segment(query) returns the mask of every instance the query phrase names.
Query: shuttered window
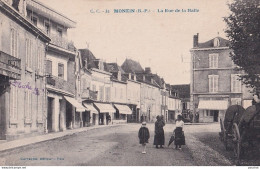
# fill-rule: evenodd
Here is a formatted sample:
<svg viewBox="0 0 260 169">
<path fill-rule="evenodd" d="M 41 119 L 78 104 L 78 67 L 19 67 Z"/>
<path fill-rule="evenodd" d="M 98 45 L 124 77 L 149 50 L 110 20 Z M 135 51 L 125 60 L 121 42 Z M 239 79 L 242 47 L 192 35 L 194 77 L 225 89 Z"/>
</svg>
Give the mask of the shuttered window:
<svg viewBox="0 0 260 169">
<path fill-rule="evenodd" d="M 239 79 L 239 75 L 237 74 L 231 74 L 231 92 L 236 93 L 240 93 L 241 91 L 241 87 L 242 85 L 240 80 Z"/>
<path fill-rule="evenodd" d="M 50 60 L 46 60 L 46 74 L 51 75 L 52 75 L 52 61 Z"/>
<path fill-rule="evenodd" d="M 209 80 L 209 92 L 211 93 L 218 92 L 218 75 L 210 75 L 208 76 Z"/>
<path fill-rule="evenodd" d="M 58 66 L 58 77 L 65 79 L 64 78 L 64 64 L 59 63 Z"/>
</svg>

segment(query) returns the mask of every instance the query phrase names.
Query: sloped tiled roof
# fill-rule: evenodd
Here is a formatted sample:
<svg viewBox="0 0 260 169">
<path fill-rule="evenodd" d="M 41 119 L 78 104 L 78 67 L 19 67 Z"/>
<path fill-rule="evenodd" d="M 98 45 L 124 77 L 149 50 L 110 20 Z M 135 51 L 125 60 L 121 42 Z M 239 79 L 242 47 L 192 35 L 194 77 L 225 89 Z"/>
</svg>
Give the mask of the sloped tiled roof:
<svg viewBox="0 0 260 169">
<path fill-rule="evenodd" d="M 123 69 L 116 63 L 106 63 L 106 71 L 112 72 L 111 73 L 120 71 L 121 73 L 125 73 Z"/>
<path fill-rule="evenodd" d="M 190 98 L 190 84 L 185 84 L 183 85 L 171 85 L 171 88 L 173 91 L 177 91 L 179 93 L 179 97 L 183 99 L 188 98 Z"/>
<path fill-rule="evenodd" d="M 203 43 L 199 43 L 198 46 L 198 48 L 210 48 L 214 47 L 214 39 L 216 38 L 214 38 L 208 41 Z M 225 39 L 220 37 L 215 37 L 219 39 L 220 43 L 218 47 L 228 47 L 228 46 L 230 42 L 229 41 Z"/>
<path fill-rule="evenodd" d="M 121 66 L 123 70 L 127 73 L 143 73 L 144 71 L 144 70 L 140 64 L 141 63 L 139 63 L 135 61 L 130 59 L 126 59 L 122 65 Z"/>
<path fill-rule="evenodd" d="M 85 62 L 86 64 L 85 60 L 86 60 L 88 65 L 86 66 L 89 68 L 97 68 L 97 66 L 95 62 L 96 58 L 93 54 L 89 49 L 79 49 L 79 50 L 81 54 L 83 67 L 85 67 Z"/>
</svg>

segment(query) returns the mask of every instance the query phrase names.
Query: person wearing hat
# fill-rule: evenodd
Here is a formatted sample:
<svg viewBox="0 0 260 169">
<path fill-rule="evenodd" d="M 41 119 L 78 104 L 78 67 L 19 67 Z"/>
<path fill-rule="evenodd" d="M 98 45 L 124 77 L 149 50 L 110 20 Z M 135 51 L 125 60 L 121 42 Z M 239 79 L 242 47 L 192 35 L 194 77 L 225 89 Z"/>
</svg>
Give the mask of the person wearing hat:
<svg viewBox="0 0 260 169">
<path fill-rule="evenodd" d="M 146 126 L 146 122 L 142 122 L 142 125 L 140 129 L 139 130 L 138 135 L 139 139 L 139 143 L 142 144 L 143 149 L 142 154 L 146 154 L 146 142 L 147 144 L 150 137 L 149 130 Z"/>
<path fill-rule="evenodd" d="M 164 128 L 165 124 L 165 123 L 163 119 L 163 116 L 157 116 L 156 119 L 157 117 L 157 121 L 155 123 L 155 131 L 154 142 L 153 144 L 157 147 L 155 148 L 159 148 L 158 146 L 160 145 L 160 148 L 165 148 L 162 146 L 165 145 L 165 139 L 163 126 Z"/>
</svg>

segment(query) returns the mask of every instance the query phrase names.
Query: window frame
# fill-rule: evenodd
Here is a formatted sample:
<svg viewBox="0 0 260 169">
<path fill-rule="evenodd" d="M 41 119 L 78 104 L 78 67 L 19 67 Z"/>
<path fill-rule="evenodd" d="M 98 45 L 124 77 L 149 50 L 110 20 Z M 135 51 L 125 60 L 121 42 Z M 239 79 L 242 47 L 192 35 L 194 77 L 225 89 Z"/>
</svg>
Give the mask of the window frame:
<svg viewBox="0 0 260 169">
<path fill-rule="evenodd" d="M 209 55 L 209 68 L 218 68 L 219 53 L 212 53 L 210 54 Z"/>
<path fill-rule="evenodd" d="M 208 79 L 209 86 L 208 84 L 209 90 L 208 88 L 209 93 L 217 93 L 218 92 L 218 88 L 219 82 L 218 84 L 219 75 L 208 75 L 208 77 L 209 81 Z"/>
</svg>

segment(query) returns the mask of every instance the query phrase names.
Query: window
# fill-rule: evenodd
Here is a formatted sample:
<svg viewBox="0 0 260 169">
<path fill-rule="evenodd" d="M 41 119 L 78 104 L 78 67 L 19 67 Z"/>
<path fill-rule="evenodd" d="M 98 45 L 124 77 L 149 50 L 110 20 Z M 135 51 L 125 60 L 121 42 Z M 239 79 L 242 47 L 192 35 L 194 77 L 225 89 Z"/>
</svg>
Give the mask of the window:
<svg viewBox="0 0 260 169">
<path fill-rule="evenodd" d="M 214 41 L 214 47 L 219 47 L 220 45 L 220 40 L 217 38 L 215 38 Z"/>
<path fill-rule="evenodd" d="M 25 120 L 31 120 L 32 110 L 32 92 L 31 94 L 30 90 L 27 90 L 25 93 Z"/>
<path fill-rule="evenodd" d="M 219 54 L 209 54 L 209 68 L 218 68 L 218 58 Z"/>
<path fill-rule="evenodd" d="M 37 21 L 38 21 L 37 17 L 33 16 L 31 16 L 31 20 L 34 25 L 37 26 Z"/>
<path fill-rule="evenodd" d="M 43 72 L 43 62 L 44 50 L 42 46 L 38 46 L 37 55 L 37 61 L 36 65 L 37 63 L 37 68 L 39 72 Z"/>
<path fill-rule="evenodd" d="M 99 88 L 99 97 L 102 102 L 104 99 L 104 88 L 105 87 L 101 86 Z"/>
<path fill-rule="evenodd" d="M 218 92 L 218 75 L 210 75 L 208 76 L 209 80 L 209 92 L 211 93 Z"/>
<path fill-rule="evenodd" d="M 32 60 L 32 41 L 30 39 L 26 39 L 26 67 L 28 68 L 32 68 L 32 63 L 33 65 Z"/>
<path fill-rule="evenodd" d="M 11 55 L 17 58 L 18 58 L 18 34 L 17 30 L 16 30 L 12 28 L 11 31 Z"/>
<path fill-rule="evenodd" d="M 105 91 L 106 97 L 105 96 L 106 101 L 110 101 L 110 87 L 106 87 Z"/>
<path fill-rule="evenodd" d="M 50 60 L 46 60 L 46 74 L 48 75 L 52 75 L 52 61 Z"/>
<path fill-rule="evenodd" d="M 236 93 L 240 93 L 241 91 L 241 81 L 239 79 L 239 75 L 237 74 L 231 74 L 231 92 Z"/>
<path fill-rule="evenodd" d="M 58 77 L 65 79 L 64 78 L 64 64 L 60 63 L 58 65 Z"/>
<path fill-rule="evenodd" d="M 57 30 L 59 37 L 62 37 L 63 33 L 62 28 L 58 27 Z"/>
<path fill-rule="evenodd" d="M 37 118 L 38 122 L 42 121 L 43 120 L 42 116 L 43 118 L 42 114 L 43 116 L 42 112 L 43 114 L 43 96 L 41 95 L 37 95 Z"/>
<path fill-rule="evenodd" d="M 10 119 L 13 120 L 17 120 L 18 112 L 18 88 L 16 87 L 11 85 L 10 96 Z"/>
<path fill-rule="evenodd" d="M 44 21 L 44 26 L 45 32 L 48 34 L 46 35 L 50 35 L 50 22 L 46 21 Z"/>
</svg>

